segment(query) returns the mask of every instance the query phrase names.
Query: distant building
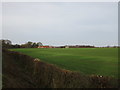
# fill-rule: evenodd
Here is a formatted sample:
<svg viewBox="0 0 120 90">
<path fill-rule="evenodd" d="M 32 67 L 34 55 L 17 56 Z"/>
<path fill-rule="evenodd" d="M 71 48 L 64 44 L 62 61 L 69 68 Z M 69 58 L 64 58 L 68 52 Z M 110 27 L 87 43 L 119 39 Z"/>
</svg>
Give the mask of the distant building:
<svg viewBox="0 0 120 90">
<path fill-rule="evenodd" d="M 38 46 L 38 48 L 55 48 L 52 46 Z"/>
<path fill-rule="evenodd" d="M 66 46 L 38 46 L 38 48 L 96 48 L 94 46 L 86 45 L 72 45 L 74 46 L 68 45 L 64 45 Z"/>
<path fill-rule="evenodd" d="M 69 46 L 65 46 L 65 48 L 69 48 Z"/>
</svg>

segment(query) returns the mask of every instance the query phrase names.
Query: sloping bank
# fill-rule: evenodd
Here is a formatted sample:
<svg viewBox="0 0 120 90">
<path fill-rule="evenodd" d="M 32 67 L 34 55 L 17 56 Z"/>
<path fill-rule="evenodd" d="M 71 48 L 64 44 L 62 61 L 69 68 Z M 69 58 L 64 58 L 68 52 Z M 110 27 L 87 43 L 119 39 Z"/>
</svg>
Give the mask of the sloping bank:
<svg viewBox="0 0 120 90">
<path fill-rule="evenodd" d="M 16 52 L 5 50 L 1 51 L 3 52 L 2 56 L 3 60 L 3 88 L 113 88 L 117 87 L 117 80 L 113 79 L 115 78 L 108 77 L 92 76 L 86 76 L 79 73 L 61 69 L 51 64 L 48 64 L 42 61 L 40 61 L 36 59 L 26 55 Z"/>
</svg>

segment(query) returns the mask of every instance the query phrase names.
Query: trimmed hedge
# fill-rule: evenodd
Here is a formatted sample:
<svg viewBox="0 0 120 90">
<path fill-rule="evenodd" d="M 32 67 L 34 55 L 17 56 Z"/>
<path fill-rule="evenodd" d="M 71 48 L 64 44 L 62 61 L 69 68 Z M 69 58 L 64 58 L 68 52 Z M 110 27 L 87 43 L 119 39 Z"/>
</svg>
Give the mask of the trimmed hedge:
<svg viewBox="0 0 120 90">
<path fill-rule="evenodd" d="M 105 77 L 96 75 L 92 75 L 90 76 L 84 75 L 78 72 L 75 72 L 67 70 L 62 69 L 54 65 L 50 64 L 47 63 L 36 59 L 26 55 L 16 52 L 5 50 L 3 50 L 3 84 L 3 88 L 117 88 L 117 79 L 110 77 Z"/>
</svg>

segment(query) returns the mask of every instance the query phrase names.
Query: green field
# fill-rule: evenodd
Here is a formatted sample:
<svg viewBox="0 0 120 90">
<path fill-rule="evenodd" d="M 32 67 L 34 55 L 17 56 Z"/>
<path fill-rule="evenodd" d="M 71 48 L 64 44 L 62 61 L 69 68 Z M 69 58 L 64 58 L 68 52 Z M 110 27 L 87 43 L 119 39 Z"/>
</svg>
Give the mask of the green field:
<svg viewBox="0 0 120 90">
<path fill-rule="evenodd" d="M 116 48 L 38 48 L 28 48 L 23 49 L 11 49 L 11 50 L 23 53 L 30 56 L 41 59 L 41 60 L 49 63 L 54 64 L 64 69 L 66 69 L 74 71 L 78 71 L 84 74 L 90 75 L 93 74 L 108 76 L 117 77 L 118 73 L 118 49 Z"/>
</svg>

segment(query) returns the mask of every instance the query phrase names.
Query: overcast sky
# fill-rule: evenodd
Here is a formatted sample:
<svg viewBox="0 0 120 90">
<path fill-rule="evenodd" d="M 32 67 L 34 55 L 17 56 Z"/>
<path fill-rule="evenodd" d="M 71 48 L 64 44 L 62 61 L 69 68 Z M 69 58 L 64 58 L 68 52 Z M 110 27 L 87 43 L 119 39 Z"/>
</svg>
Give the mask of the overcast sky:
<svg viewBox="0 0 120 90">
<path fill-rule="evenodd" d="M 48 3 L 43 3 L 41 2 L 37 3 L 31 2 L 11 3 L 13 2 L 9 3 L 5 2 L 7 3 L 3 3 L 2 11 L 3 17 L 3 29 L 2 38 L 11 40 L 14 44 L 16 43 L 20 44 L 25 43 L 28 41 L 38 42 L 42 42 L 45 45 L 85 45 L 83 44 L 90 45 L 100 46 L 113 45 L 117 45 L 118 43 L 118 3 L 112 2 L 105 3 L 105 2 L 101 3 L 97 3 L 93 2 L 89 3 L 88 2 L 84 3 L 81 2 L 77 3 L 70 2 L 64 3 L 66 2 L 62 2 L 52 3 L 54 2 Z"/>
</svg>

